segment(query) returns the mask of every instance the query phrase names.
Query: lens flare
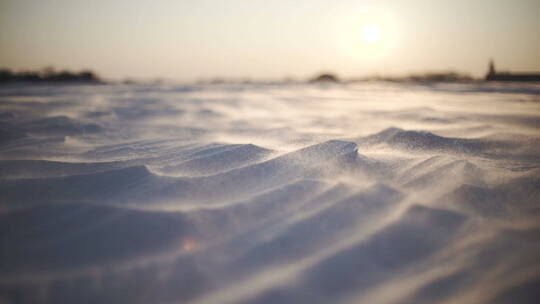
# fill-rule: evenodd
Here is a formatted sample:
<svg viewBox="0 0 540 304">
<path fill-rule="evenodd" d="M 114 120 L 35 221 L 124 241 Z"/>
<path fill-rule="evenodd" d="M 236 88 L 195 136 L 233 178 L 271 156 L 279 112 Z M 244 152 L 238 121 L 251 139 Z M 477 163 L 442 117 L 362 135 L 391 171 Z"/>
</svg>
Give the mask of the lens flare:
<svg viewBox="0 0 540 304">
<path fill-rule="evenodd" d="M 195 249 L 196 247 L 196 242 L 193 238 L 187 237 L 182 240 L 181 247 L 182 251 L 189 252 Z"/>
</svg>

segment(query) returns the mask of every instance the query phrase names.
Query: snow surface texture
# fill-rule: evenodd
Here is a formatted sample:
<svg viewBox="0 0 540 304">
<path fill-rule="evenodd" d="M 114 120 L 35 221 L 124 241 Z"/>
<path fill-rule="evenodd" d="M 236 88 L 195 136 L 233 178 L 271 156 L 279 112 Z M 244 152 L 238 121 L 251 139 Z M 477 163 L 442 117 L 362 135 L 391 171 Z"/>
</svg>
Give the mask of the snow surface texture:
<svg viewBox="0 0 540 304">
<path fill-rule="evenodd" d="M 84 86 L 5 86 L 0 88 L 0 302 L 10 303 L 538 303 L 540 292 L 540 85 L 528 84 L 472 84 L 430 85 L 367 83 L 351 85 L 262 85 L 164 86 L 122 85 Z"/>
</svg>

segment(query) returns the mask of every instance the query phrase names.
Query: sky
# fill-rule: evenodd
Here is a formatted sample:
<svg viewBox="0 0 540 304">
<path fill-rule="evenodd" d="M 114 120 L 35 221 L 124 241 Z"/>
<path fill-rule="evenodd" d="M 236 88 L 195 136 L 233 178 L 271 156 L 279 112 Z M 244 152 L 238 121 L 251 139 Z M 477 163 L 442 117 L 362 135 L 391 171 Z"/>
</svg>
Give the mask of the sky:
<svg viewBox="0 0 540 304">
<path fill-rule="evenodd" d="M 105 79 L 164 79 L 186 81 L 217 78 L 261 79 L 304 78 L 328 71 L 343 77 L 358 77 L 374 75 L 393 75 L 452 70 L 480 77 L 486 73 L 489 59 L 494 59 L 498 69 L 525 72 L 540 71 L 540 1 L 536 0 L 382 0 L 376 1 L 328 0 L 214 0 L 183 1 L 179 0 L 0 0 L 0 67 L 17 70 L 40 69 L 48 66 L 72 70 L 91 69 Z"/>
</svg>

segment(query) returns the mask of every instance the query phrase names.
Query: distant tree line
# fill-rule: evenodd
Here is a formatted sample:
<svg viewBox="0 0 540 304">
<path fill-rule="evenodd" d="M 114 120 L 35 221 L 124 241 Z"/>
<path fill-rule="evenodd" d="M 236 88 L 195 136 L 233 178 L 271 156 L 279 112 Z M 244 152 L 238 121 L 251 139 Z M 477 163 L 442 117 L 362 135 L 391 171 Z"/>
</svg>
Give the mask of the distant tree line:
<svg viewBox="0 0 540 304">
<path fill-rule="evenodd" d="M 457 72 L 450 71 L 448 72 L 429 72 L 422 74 L 412 74 L 400 76 L 373 76 L 356 79 L 354 80 L 358 81 L 379 81 L 402 82 L 469 82 L 478 80 L 469 75 Z"/>
<path fill-rule="evenodd" d="M 470 75 L 453 72 L 433 72 L 431 73 L 420 74 L 410 75 L 403 78 L 407 81 L 432 82 L 465 82 L 474 80 Z"/>
<path fill-rule="evenodd" d="M 322 73 L 313 78 L 308 81 L 311 82 L 318 83 L 325 82 L 339 82 L 339 78 L 335 75 L 330 73 Z"/>
<path fill-rule="evenodd" d="M 409 82 L 469 82 L 477 80 L 467 74 L 450 71 L 444 71 L 442 72 L 429 72 L 422 74 L 412 74 L 401 76 L 371 76 L 359 78 L 353 78 L 340 80 L 340 78 L 334 74 L 330 73 L 322 73 L 310 79 L 309 82 L 317 83 L 322 82 L 350 82 L 373 81 Z"/>
<path fill-rule="evenodd" d="M 0 69 L 0 83 L 13 82 L 72 82 L 97 83 L 101 82 L 98 76 L 93 72 L 89 70 L 85 70 L 78 72 L 73 72 L 65 70 L 59 71 L 55 71 L 54 68 L 46 68 L 40 71 L 27 71 L 15 72 L 8 69 Z"/>
</svg>

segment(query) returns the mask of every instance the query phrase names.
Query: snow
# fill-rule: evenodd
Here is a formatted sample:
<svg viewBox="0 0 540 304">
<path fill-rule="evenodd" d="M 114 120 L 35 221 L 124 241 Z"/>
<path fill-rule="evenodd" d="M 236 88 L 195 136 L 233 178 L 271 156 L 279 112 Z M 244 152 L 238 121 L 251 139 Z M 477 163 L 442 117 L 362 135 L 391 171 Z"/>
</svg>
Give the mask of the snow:
<svg viewBox="0 0 540 304">
<path fill-rule="evenodd" d="M 5 85 L 0 90 L 0 302 L 17 303 L 495 303 L 537 303 L 540 273 L 540 85 L 500 83 L 437 84 L 367 82 L 349 84 L 140 85 Z"/>
</svg>

